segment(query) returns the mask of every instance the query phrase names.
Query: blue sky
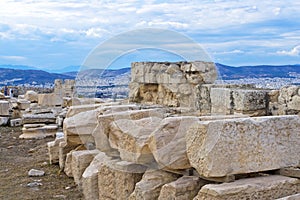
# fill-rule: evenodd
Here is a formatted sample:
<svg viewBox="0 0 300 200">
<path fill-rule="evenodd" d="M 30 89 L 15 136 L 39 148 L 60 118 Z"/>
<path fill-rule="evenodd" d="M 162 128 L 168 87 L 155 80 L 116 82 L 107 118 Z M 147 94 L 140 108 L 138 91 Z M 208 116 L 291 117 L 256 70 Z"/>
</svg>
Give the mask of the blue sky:
<svg viewBox="0 0 300 200">
<path fill-rule="evenodd" d="M 271 0 L 267 1 L 255 0 L 208 0 L 198 1 L 194 0 L 186 1 L 181 0 L 165 1 L 150 0 L 146 1 L 130 0 L 125 1 L 117 0 L 113 1 L 107 0 L 67 0 L 63 1 L 53 0 L 44 1 L 24 0 L 0 0 L 0 64 L 16 64 L 55 69 L 73 65 L 81 65 L 96 46 L 119 34 L 141 28 L 156 28 L 172 30 L 188 37 L 200 44 L 210 56 L 212 61 L 235 66 L 267 64 L 300 64 L 300 2 L 292 0 Z M 166 54 L 162 53 L 160 58 L 153 52 L 146 51 L 150 58 L 167 59 Z M 137 55 L 130 55 L 128 59 L 138 59 Z M 177 41 L 173 41 L 175 46 Z"/>
</svg>

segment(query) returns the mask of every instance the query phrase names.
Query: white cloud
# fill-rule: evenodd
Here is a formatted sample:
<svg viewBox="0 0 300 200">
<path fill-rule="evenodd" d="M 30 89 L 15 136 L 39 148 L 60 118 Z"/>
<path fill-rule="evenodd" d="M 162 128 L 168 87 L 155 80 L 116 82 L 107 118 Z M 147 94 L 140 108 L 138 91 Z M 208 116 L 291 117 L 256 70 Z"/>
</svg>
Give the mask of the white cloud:
<svg viewBox="0 0 300 200">
<path fill-rule="evenodd" d="M 230 51 L 217 52 L 215 52 L 212 54 L 219 55 L 234 54 L 242 54 L 246 53 L 242 50 L 237 49 Z"/>
<path fill-rule="evenodd" d="M 290 50 L 289 51 L 283 50 L 281 51 L 277 51 L 277 54 L 281 55 L 296 56 L 300 56 L 300 45 L 296 46 Z"/>
<path fill-rule="evenodd" d="M 1 59 L 9 60 L 18 61 L 26 60 L 26 57 L 20 56 L 0 56 Z"/>
</svg>

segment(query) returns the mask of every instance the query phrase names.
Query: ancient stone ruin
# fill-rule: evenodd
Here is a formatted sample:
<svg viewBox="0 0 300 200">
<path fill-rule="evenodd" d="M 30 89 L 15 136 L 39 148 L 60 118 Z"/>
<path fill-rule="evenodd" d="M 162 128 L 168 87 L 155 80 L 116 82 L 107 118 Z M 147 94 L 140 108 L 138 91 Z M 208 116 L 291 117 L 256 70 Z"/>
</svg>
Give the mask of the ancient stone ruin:
<svg viewBox="0 0 300 200">
<path fill-rule="evenodd" d="M 24 138 L 31 134 L 25 131 L 33 129 L 39 130 L 41 123 L 48 134 L 53 134 L 58 131 L 51 124 L 61 125 L 63 133 L 52 142 L 48 143 L 50 163 L 57 164 L 69 177 L 73 177 L 76 184 L 82 189 L 85 199 L 92 200 L 98 199 L 133 200 L 153 200 L 158 199 L 197 200 L 284 199 L 300 199 L 300 86 L 287 86 L 278 90 L 258 89 L 251 85 L 239 85 L 213 84 L 217 78 L 217 72 L 214 63 L 196 61 L 172 63 L 164 62 L 140 62 L 132 63 L 132 69 L 129 100 L 113 102 L 91 101 L 70 96 L 72 87 L 60 87 L 60 81 L 55 82 L 56 88 L 52 94 L 35 97 L 35 94 L 25 94 L 26 101 L 30 101 L 29 106 L 23 103 L 26 112 L 22 115 Z M 9 102 L 1 100 L 0 116 L 9 116 L 7 109 Z M 47 104 L 44 110 L 34 108 Z"/>
</svg>

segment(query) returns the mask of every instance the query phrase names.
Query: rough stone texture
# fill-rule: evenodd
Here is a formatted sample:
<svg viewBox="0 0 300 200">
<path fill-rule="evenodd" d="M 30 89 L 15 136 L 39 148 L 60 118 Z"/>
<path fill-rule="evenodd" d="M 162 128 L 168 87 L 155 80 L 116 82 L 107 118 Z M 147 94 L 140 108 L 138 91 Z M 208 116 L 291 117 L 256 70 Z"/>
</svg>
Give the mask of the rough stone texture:
<svg viewBox="0 0 300 200">
<path fill-rule="evenodd" d="M 300 193 L 296 194 L 285 197 L 284 197 L 276 200 L 299 200 L 300 198 Z"/>
<path fill-rule="evenodd" d="M 11 119 L 10 122 L 10 126 L 13 127 L 21 126 L 22 124 L 22 119 L 18 118 L 19 119 Z"/>
<path fill-rule="evenodd" d="M 267 98 L 267 91 L 259 90 L 242 89 L 230 88 L 210 88 L 211 109 L 211 113 L 214 114 L 228 114 L 226 115 L 237 113 L 246 114 L 250 116 L 263 116 L 267 114 L 268 103 Z"/>
<path fill-rule="evenodd" d="M 64 120 L 63 130 L 65 135 L 65 140 L 69 143 L 78 144 L 95 143 L 94 139 L 92 135 L 93 132 L 97 125 L 97 111 L 95 110 L 89 110 L 91 111 L 82 112 L 75 115 Z"/>
<path fill-rule="evenodd" d="M 38 104 L 41 106 L 62 106 L 63 104 L 63 98 L 59 95 L 52 93 L 50 94 L 38 94 Z"/>
<path fill-rule="evenodd" d="M 127 199 L 134 189 L 137 182 L 141 180 L 143 174 L 146 168 L 140 165 L 124 161 L 112 160 L 113 161 L 108 161 L 99 167 L 98 179 L 99 195 L 99 199 L 111 199 L 120 200 Z"/>
<path fill-rule="evenodd" d="M 22 129 L 22 133 L 24 133 L 18 137 L 21 139 L 42 139 L 46 137 L 52 136 L 54 137 L 58 129 L 58 126 L 55 124 L 51 125 L 46 125 L 42 127 L 32 128 L 27 128 L 23 127 Z"/>
<path fill-rule="evenodd" d="M 300 168 L 283 168 L 281 169 L 280 169 L 279 173 L 281 174 L 279 175 L 287 176 L 291 177 L 298 178 L 300 179 Z"/>
<path fill-rule="evenodd" d="M 280 93 L 278 98 L 279 108 L 278 113 L 279 115 L 290 114 L 299 114 L 300 112 L 300 93 L 299 86 L 285 86 L 280 89 Z"/>
<path fill-rule="evenodd" d="M 47 143 L 48 152 L 49 156 L 49 163 L 51 164 L 55 164 L 59 163 L 59 144 L 64 141 L 64 138 L 56 138 L 55 140 Z"/>
<path fill-rule="evenodd" d="M 10 117 L 0 117 L 0 126 L 4 126 L 8 124 L 9 118 Z"/>
<path fill-rule="evenodd" d="M 161 122 L 162 118 L 154 117 L 142 118 L 144 119 L 134 120 L 122 119 L 112 122 L 110 128 L 109 140 L 111 147 L 117 149 L 120 153 L 121 159 L 126 161 L 133 162 L 139 164 L 153 164 L 154 160 L 153 156 L 149 149 L 148 144 L 148 140 L 150 135 Z"/>
<path fill-rule="evenodd" d="M 168 183 L 175 181 L 178 177 L 178 175 L 174 174 L 164 171 L 160 170 L 152 171 L 148 170 L 150 171 L 146 171 L 142 178 L 142 180 L 136 184 L 134 191 L 131 195 L 130 194 L 129 200 L 150 200 L 157 199 L 159 196 L 162 186 Z"/>
<path fill-rule="evenodd" d="M 240 174 L 278 169 L 286 167 L 299 165 L 300 143 L 300 137 L 299 133 L 300 125 L 300 118 L 297 116 L 275 116 L 273 117 L 266 117 L 246 118 L 200 122 L 196 123 L 188 132 L 186 137 L 187 143 L 187 153 L 191 164 L 198 172 L 201 176 L 208 177 L 220 177 L 235 174 Z"/>
<path fill-rule="evenodd" d="M 73 177 L 72 170 L 72 153 L 76 151 L 75 150 L 71 150 L 70 152 L 66 154 L 66 157 L 64 165 L 64 170 L 65 174 L 69 177 Z"/>
<path fill-rule="evenodd" d="M 236 113 L 248 114 L 251 116 L 263 116 L 267 114 L 267 102 L 268 104 L 267 97 L 267 91 L 261 90 L 233 90 L 232 94 L 233 104 L 233 108 Z"/>
<path fill-rule="evenodd" d="M 101 152 L 95 156 L 93 160 L 90 164 L 86 169 L 82 175 L 82 189 L 85 199 L 86 200 L 95 200 L 99 199 L 98 179 L 99 168 L 106 162 L 110 160 L 112 160 L 112 158 L 106 156 L 104 153 Z"/>
<path fill-rule="evenodd" d="M 99 150 L 85 150 L 81 151 L 76 151 L 72 152 L 71 166 L 72 174 L 74 178 L 75 183 L 80 186 L 81 186 L 81 179 L 82 175 L 87 167 L 88 167 L 94 158 L 99 152 Z"/>
<path fill-rule="evenodd" d="M 197 85 L 207 83 L 213 83 L 217 77 L 217 72 L 214 63 L 206 62 L 181 62 L 175 63 L 153 62 L 140 62 L 132 63 L 131 70 L 131 78 L 129 99 L 133 102 L 151 104 L 157 104 L 175 107 L 189 107 L 195 109 L 196 107 L 196 102 L 195 89 Z"/>
<path fill-rule="evenodd" d="M 30 108 L 30 104 L 31 102 L 27 100 L 21 99 L 19 99 L 17 103 L 18 105 L 18 109 L 23 110 L 27 110 L 25 109 Z"/>
<path fill-rule="evenodd" d="M 32 103 L 37 103 L 38 101 L 38 93 L 34 92 L 36 91 L 29 90 L 27 91 L 26 92 L 24 96 L 24 100 L 25 99 L 31 102 Z"/>
<path fill-rule="evenodd" d="M 9 116 L 9 102 L 7 101 L 0 101 L 0 116 Z"/>
<path fill-rule="evenodd" d="M 86 149 L 81 146 L 82 145 L 74 144 L 67 143 L 64 141 L 59 143 L 59 163 L 60 169 L 64 169 L 65 165 L 66 157 L 68 153 L 75 149 L 81 150 L 85 150 Z"/>
<path fill-rule="evenodd" d="M 192 168 L 187 157 L 186 150 L 186 143 L 185 136 L 191 125 L 200 119 L 196 117 L 168 117 L 170 118 L 165 118 L 157 128 L 151 135 L 149 141 L 149 147 L 154 156 L 155 159 L 161 168 L 176 169 L 185 169 Z"/>
<path fill-rule="evenodd" d="M 4 94 L 0 92 L 0 99 L 5 99 L 6 98 Z"/>
<path fill-rule="evenodd" d="M 62 97 L 72 97 L 75 91 L 75 80 L 71 80 L 67 79 L 63 81 L 64 80 L 58 79 L 56 79 L 54 83 L 55 84 L 54 89 L 54 94 L 58 95 Z"/>
<path fill-rule="evenodd" d="M 202 180 L 198 177 L 192 176 L 183 176 L 175 181 L 164 185 L 161 190 L 158 200 L 186 200 L 193 199 L 198 193 L 201 187 L 208 183 L 207 181 Z"/>
<path fill-rule="evenodd" d="M 66 115 L 67 118 L 72 117 L 77 114 L 80 113 L 92 110 L 94 110 L 102 105 L 100 104 L 91 104 L 89 105 L 85 105 L 71 106 L 68 110 L 67 114 Z"/>
<path fill-rule="evenodd" d="M 75 98 L 71 98 L 69 102 L 67 103 L 69 107 L 70 106 L 86 105 L 91 104 L 97 104 L 104 103 L 104 101 L 102 99 L 98 98 L 79 98 L 73 97 Z"/>
<path fill-rule="evenodd" d="M 54 113 L 46 113 L 42 114 L 23 114 L 22 119 L 24 124 L 30 124 L 39 123 L 54 124 L 56 122 L 56 118 Z"/>
<path fill-rule="evenodd" d="M 259 200 L 274 199 L 279 198 L 298 193 L 300 190 L 300 180 L 298 179 L 281 176 L 275 175 L 271 176 L 257 177 L 253 178 L 241 179 L 231 183 L 215 184 L 210 184 L 203 186 L 198 194 L 193 200 L 207 200 L 205 199 L 214 200 L 241 200 L 252 199 Z"/>
<path fill-rule="evenodd" d="M 126 119 L 131 120 L 138 120 L 144 118 L 151 117 L 155 117 L 164 118 L 165 113 L 165 109 L 146 109 L 142 110 L 131 110 L 120 112 L 115 112 L 108 114 L 99 115 L 98 118 L 98 124 L 95 130 L 92 135 L 95 138 L 96 148 L 100 150 L 101 151 L 113 156 L 114 155 L 118 154 L 115 149 L 112 148 L 109 143 L 110 125 L 110 123 L 116 120 Z"/>
</svg>

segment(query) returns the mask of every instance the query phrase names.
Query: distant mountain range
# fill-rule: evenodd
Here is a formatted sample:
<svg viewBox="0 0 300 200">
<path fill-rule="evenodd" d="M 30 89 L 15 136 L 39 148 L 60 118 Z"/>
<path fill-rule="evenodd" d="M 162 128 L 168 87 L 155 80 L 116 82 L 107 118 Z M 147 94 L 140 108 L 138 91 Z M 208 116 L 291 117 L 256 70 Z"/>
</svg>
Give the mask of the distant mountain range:
<svg viewBox="0 0 300 200">
<path fill-rule="evenodd" d="M 126 68 L 111 70 L 92 69 L 78 72 L 80 70 L 80 66 L 71 66 L 54 72 L 50 70 L 46 71 L 40 70 L 36 68 L 28 66 L 18 65 L 0 65 L 0 85 L 7 81 L 11 84 L 24 84 L 26 83 L 31 84 L 33 83 L 38 84 L 53 83 L 55 79 L 74 79 L 77 77 L 89 77 L 90 79 L 105 78 L 112 78 L 126 73 L 130 73 L 130 68 Z M 276 66 L 268 65 L 250 66 L 234 67 L 216 63 L 220 78 L 224 80 L 240 79 L 245 78 L 272 78 L 276 77 L 285 78 L 291 77 L 291 73 L 300 75 L 300 64 L 292 65 L 284 65 Z"/>
</svg>

